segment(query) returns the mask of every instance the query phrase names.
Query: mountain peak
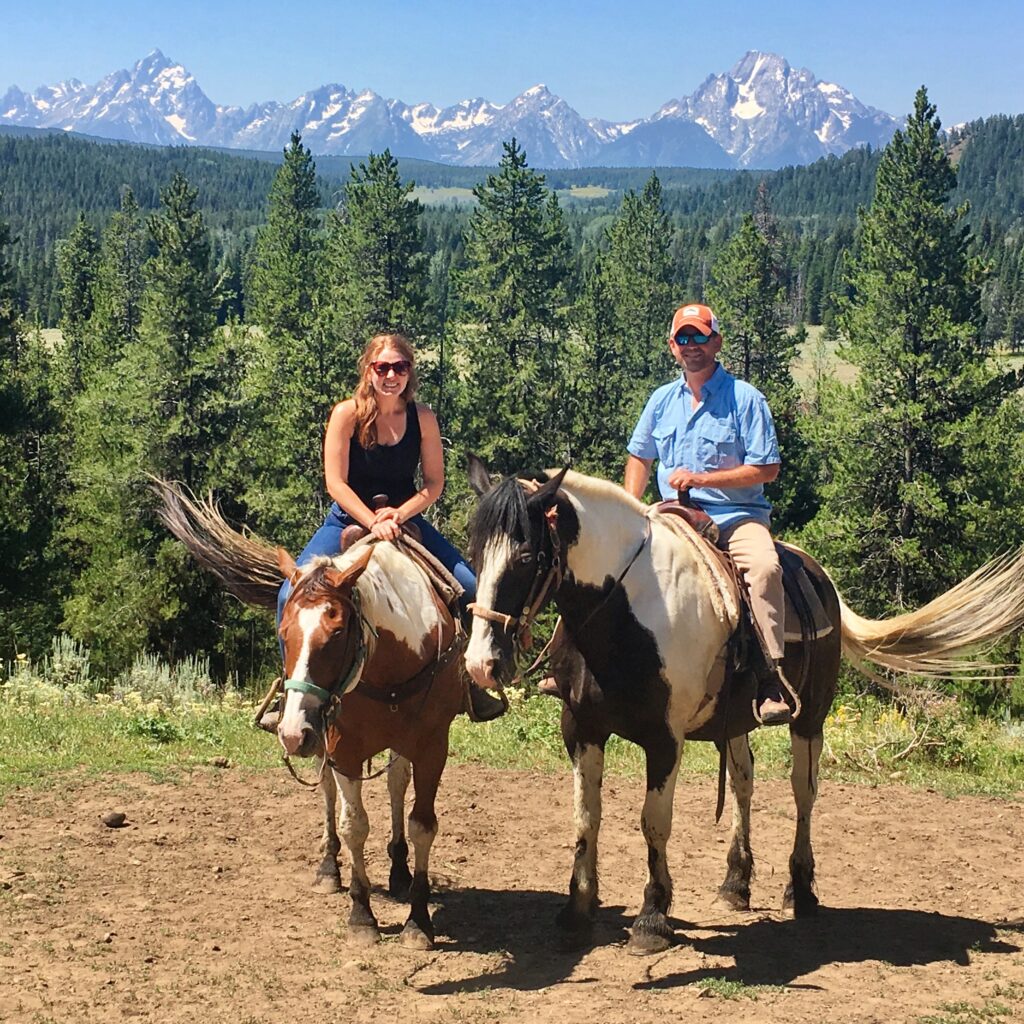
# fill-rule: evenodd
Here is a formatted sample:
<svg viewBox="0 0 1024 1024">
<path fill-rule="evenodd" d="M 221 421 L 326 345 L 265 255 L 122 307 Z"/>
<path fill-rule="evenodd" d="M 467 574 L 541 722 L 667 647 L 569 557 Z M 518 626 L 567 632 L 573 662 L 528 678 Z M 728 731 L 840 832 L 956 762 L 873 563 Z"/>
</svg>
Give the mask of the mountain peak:
<svg viewBox="0 0 1024 1024">
<path fill-rule="evenodd" d="M 766 74 L 785 75 L 791 70 L 791 66 L 786 58 L 774 53 L 755 50 L 749 50 L 727 73 L 727 77 L 740 81 L 749 81 L 756 77 L 761 77 Z"/>
<path fill-rule="evenodd" d="M 502 142 L 515 135 L 537 167 L 591 166 L 610 159 L 617 166 L 731 166 L 767 168 L 806 162 L 859 145 L 884 146 L 897 123 L 893 117 L 865 106 L 842 86 L 819 81 L 806 69 L 793 69 L 782 55 L 750 49 L 728 72 L 709 75 L 691 96 L 668 102 L 653 117 L 618 123 L 582 118 L 570 104 L 538 82 L 502 106 L 480 98 L 463 100 L 442 109 L 426 102 L 410 104 L 380 96 L 369 89 L 351 91 L 338 84 L 322 85 L 290 101 L 255 103 L 246 108 L 215 105 L 185 67 L 155 48 L 130 68 L 115 71 L 90 87 L 73 79 L 26 94 L 11 86 L 3 96 L 0 121 L 31 127 L 58 127 L 110 138 L 160 144 L 183 142 L 229 148 L 280 150 L 296 130 L 315 154 L 361 154 L 390 148 L 397 156 L 418 157 L 461 165 L 492 165 L 500 159 Z"/>
</svg>

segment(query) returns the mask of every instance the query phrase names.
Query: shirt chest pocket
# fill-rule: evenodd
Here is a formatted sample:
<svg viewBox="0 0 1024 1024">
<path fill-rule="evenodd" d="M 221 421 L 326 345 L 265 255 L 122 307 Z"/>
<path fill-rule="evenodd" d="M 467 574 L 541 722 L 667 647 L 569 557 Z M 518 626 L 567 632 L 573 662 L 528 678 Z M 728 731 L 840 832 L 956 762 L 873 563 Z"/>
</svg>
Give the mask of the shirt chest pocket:
<svg viewBox="0 0 1024 1024">
<path fill-rule="evenodd" d="M 679 454 L 676 450 L 676 429 L 675 424 L 661 423 L 654 428 L 651 435 L 657 451 L 658 460 L 664 465 L 675 468 L 681 465 Z"/>
<path fill-rule="evenodd" d="M 742 465 L 744 458 L 744 449 L 741 438 L 733 423 L 729 421 L 709 421 L 700 424 L 697 431 L 696 448 L 700 469 L 727 469 Z"/>
</svg>

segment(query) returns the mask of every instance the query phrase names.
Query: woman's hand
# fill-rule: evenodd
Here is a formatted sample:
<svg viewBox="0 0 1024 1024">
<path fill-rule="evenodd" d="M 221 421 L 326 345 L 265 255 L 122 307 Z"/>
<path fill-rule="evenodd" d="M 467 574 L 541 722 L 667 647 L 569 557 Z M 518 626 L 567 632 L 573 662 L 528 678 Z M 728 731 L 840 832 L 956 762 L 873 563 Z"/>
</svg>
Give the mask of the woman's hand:
<svg viewBox="0 0 1024 1024">
<path fill-rule="evenodd" d="M 395 518 L 384 518 L 374 522 L 370 528 L 371 534 L 378 539 L 392 541 L 398 538 L 401 533 L 401 528 L 400 521 Z"/>
<path fill-rule="evenodd" d="M 403 522 L 399 509 L 391 507 L 385 507 L 378 510 L 375 514 L 373 522 L 375 526 L 378 523 L 390 520 L 394 521 L 400 526 Z"/>
</svg>

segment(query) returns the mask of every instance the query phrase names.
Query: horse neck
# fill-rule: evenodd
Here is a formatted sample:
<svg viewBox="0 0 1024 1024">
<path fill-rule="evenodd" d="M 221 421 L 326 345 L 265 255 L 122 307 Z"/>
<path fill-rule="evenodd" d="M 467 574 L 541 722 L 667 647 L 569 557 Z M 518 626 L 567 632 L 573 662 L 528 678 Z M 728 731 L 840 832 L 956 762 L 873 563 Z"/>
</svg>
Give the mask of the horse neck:
<svg viewBox="0 0 1024 1024">
<path fill-rule="evenodd" d="M 371 562 L 356 584 L 360 597 L 364 616 L 377 635 L 390 634 L 411 651 L 425 657 L 433 652 L 438 636 L 445 628 L 437 603 L 433 598 L 431 587 L 423 572 L 405 555 L 392 545 L 385 542 L 379 544 Z"/>
<path fill-rule="evenodd" d="M 601 585 L 608 577 L 617 578 L 629 563 L 647 535 L 649 524 L 640 506 L 625 493 L 607 486 L 590 487 L 567 489 L 579 520 L 579 533 L 575 543 L 570 546 L 567 555 L 567 563 L 575 579 L 580 583 Z"/>
</svg>

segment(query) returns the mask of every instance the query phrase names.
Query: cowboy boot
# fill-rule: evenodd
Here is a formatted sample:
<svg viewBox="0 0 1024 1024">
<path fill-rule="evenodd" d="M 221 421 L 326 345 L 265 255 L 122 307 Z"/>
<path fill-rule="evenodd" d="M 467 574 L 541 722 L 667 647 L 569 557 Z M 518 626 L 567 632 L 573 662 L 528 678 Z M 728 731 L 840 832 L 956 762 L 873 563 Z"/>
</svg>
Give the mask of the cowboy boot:
<svg viewBox="0 0 1024 1024">
<path fill-rule="evenodd" d="M 469 717 L 474 721 L 483 722 L 491 721 L 503 715 L 507 707 L 507 702 L 493 695 L 487 690 L 471 680 L 468 686 Z"/>
<path fill-rule="evenodd" d="M 776 661 L 770 673 L 763 676 L 759 679 L 756 701 L 756 716 L 761 724 L 766 726 L 790 724 L 795 718 L 793 711 L 786 699 L 786 692 L 788 688 L 783 681 L 781 661 Z"/>
</svg>

